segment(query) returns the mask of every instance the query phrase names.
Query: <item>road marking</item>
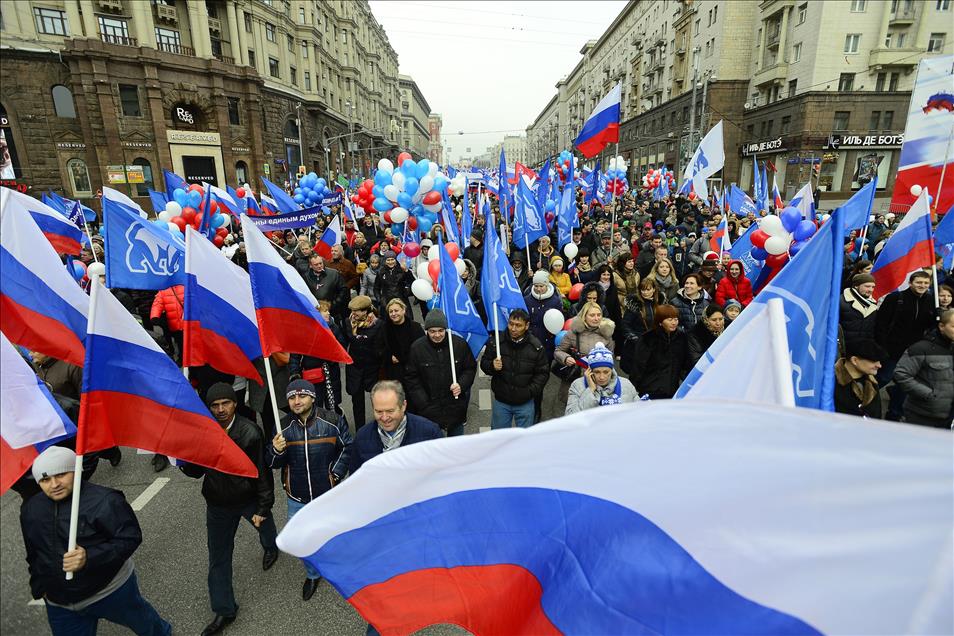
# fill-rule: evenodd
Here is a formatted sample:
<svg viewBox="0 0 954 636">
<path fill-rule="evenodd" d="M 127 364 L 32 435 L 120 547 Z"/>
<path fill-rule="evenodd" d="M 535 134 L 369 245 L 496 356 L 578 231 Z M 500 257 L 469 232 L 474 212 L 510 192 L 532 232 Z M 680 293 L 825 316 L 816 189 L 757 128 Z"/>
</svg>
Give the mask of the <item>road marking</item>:
<svg viewBox="0 0 954 636">
<path fill-rule="evenodd" d="M 479 389 L 478 394 L 478 401 L 479 409 L 485 411 L 491 409 L 491 389 Z"/>
<path fill-rule="evenodd" d="M 481 426 L 483 427 L 479 427 L 479 433 L 484 433 L 488 432 L 492 430 L 491 427 L 487 426 Z"/>
<path fill-rule="evenodd" d="M 33 599 L 28 602 L 28 606 L 41 606 L 45 605 L 45 603 L 43 599 Z"/>
<path fill-rule="evenodd" d="M 158 477 L 155 481 L 146 488 L 131 504 L 131 506 L 134 511 L 141 511 L 145 506 L 170 480 L 170 478 Z"/>
</svg>

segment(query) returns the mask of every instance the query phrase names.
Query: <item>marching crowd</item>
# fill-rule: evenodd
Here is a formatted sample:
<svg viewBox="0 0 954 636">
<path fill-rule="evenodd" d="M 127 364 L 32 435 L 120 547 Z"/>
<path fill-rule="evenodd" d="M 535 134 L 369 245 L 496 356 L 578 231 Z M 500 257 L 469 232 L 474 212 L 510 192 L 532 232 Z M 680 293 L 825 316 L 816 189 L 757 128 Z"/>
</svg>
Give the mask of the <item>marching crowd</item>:
<svg viewBox="0 0 954 636">
<path fill-rule="evenodd" d="M 372 214 L 344 223 L 344 241 L 322 256 L 313 242 L 328 221 L 320 218 L 314 230 L 270 234 L 276 249 L 304 279 L 328 325 L 354 362 L 346 365 L 292 353 L 270 357 L 280 421 L 275 420 L 268 387 L 204 367 L 191 369 L 190 379 L 212 415 L 259 469 L 258 479 L 236 477 L 189 464 L 179 467 L 186 476 L 203 479 L 209 554 L 208 592 L 213 618 L 202 634 L 215 634 L 231 624 L 237 612 L 232 579 L 233 538 L 243 517 L 258 530 L 266 569 L 278 559 L 273 515 L 275 469 L 284 491 L 289 518 L 376 455 L 420 441 L 463 434 L 478 366 L 491 380 L 491 428 L 529 427 L 544 419 L 543 396 L 548 381 L 555 384 L 561 411 L 570 414 L 605 405 L 671 398 L 697 360 L 753 300 L 753 288 L 742 263 L 709 248 L 721 216 L 702 201 L 672 196 L 658 202 L 638 192 L 587 210 L 572 235 L 574 259 L 556 247 L 556 230 L 522 250 L 511 244 L 508 224 L 486 228 L 483 214 L 476 214 L 469 244 L 462 249 L 464 284 L 481 317 L 487 316 L 479 294 L 485 233 L 499 232 L 528 309 L 514 310 L 476 360 L 465 340 L 450 331 L 445 313 L 412 297 L 411 286 L 438 239 L 439 224 L 420 243 L 420 255 L 405 257 L 400 240 Z M 835 399 L 838 412 L 949 429 L 954 413 L 954 314 L 950 273 L 938 266 L 911 274 L 908 286 L 875 303 L 871 262 L 891 232 L 891 215 L 877 215 L 859 254 L 854 236 L 846 237 Z M 93 485 L 83 487 L 78 549 L 65 554 L 69 506 L 73 467 L 70 450 L 56 446 L 43 453 L 16 488 L 23 497 L 22 525 L 34 598 L 44 598 L 53 633 L 94 633 L 99 618 L 124 624 L 140 634 L 169 634 L 170 625 L 140 596 L 129 558 L 142 539 L 134 514 L 118 491 Z M 175 287 L 158 292 L 111 290 L 174 360 L 182 356 L 183 288 Z M 31 362 L 73 416 L 81 387 L 81 369 L 34 352 Z M 239 229 L 225 239 L 224 253 L 240 267 L 249 268 Z M 314 593 L 321 575 L 306 563 L 302 597 L 306 602 Z M 557 336 L 547 326 L 543 315 L 556 308 L 569 323 Z M 752 214 L 727 221 L 732 237 L 740 236 L 757 218 Z M 114 466 L 122 460 L 119 448 L 100 454 Z M 475 201 L 454 199 L 458 212 L 469 214 Z M 96 471 L 96 457 L 84 463 L 84 479 Z M 157 473 L 171 464 L 158 455 L 152 461 Z M 350 396 L 351 413 L 342 410 L 343 392 Z M 75 573 L 72 583 L 63 580 L 63 570 Z M 95 236 L 91 249 L 102 252 L 102 245 Z M 93 261 L 88 248 L 82 260 Z"/>
</svg>

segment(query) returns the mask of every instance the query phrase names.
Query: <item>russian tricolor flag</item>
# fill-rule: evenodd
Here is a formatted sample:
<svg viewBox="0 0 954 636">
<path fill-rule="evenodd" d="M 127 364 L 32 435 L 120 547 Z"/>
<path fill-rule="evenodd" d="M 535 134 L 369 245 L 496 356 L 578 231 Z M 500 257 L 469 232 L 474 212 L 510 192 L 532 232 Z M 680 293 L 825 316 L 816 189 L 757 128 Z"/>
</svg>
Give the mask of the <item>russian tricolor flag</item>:
<svg viewBox="0 0 954 636">
<path fill-rule="evenodd" d="M 6 336 L 0 333 L 0 393 L 3 397 L 0 401 L 0 495 L 21 477 L 42 450 L 59 440 L 75 435 L 76 428 L 53 397 L 45 383 L 41 381 Z"/>
<path fill-rule="evenodd" d="M 89 241 L 79 227 L 62 214 L 44 203 L 25 194 L 11 190 L 15 196 L 10 196 L 7 205 L 15 205 L 27 211 L 56 252 L 62 254 L 79 255 L 83 244 Z"/>
<path fill-rule="evenodd" d="M 253 363 L 262 353 L 248 273 L 227 259 L 224 254 L 191 227 L 187 227 L 186 240 L 186 274 L 184 306 L 183 365 L 188 367 L 208 364 L 219 371 L 248 378 L 264 384 Z"/>
<path fill-rule="evenodd" d="M 600 101 L 584 124 L 582 130 L 573 144 L 587 159 L 596 156 L 610 143 L 619 141 L 619 133 L 621 90 L 621 83 L 617 83 L 611 91 Z"/>
<path fill-rule="evenodd" d="M 780 212 L 784 207 L 784 202 L 780 194 L 777 184 L 777 179 L 775 174 L 773 174 L 773 185 L 772 190 L 774 202 L 774 208 L 778 211 L 777 214 L 780 214 Z"/>
<path fill-rule="evenodd" d="M 247 216 L 243 215 L 242 226 L 245 238 L 252 293 L 258 324 L 263 356 L 268 356 L 276 352 L 286 352 L 314 356 L 328 361 L 350 363 L 352 359 L 339 343 L 317 309 L 318 303 L 298 272 L 278 255 L 272 245 L 259 229 Z"/>
<path fill-rule="evenodd" d="M 871 273 L 875 280 L 876 286 L 873 296 L 876 300 L 896 290 L 904 283 L 911 272 L 921 268 L 931 268 L 934 263 L 930 206 L 928 199 L 928 189 L 924 188 L 897 228 L 885 244 L 878 256 Z"/>
<path fill-rule="evenodd" d="M 76 452 L 81 455 L 119 445 L 151 451 L 233 475 L 256 478 L 259 472 L 246 454 L 232 441 L 222 427 L 213 418 L 182 372 L 107 289 L 93 280 L 86 362 L 84 369 Z"/>
<path fill-rule="evenodd" d="M 33 201 L 30 197 L 7 188 L 0 188 L 0 302 L 0 327 L 11 342 L 79 366 L 84 364 L 89 299 L 64 267 L 59 257 L 32 218 L 23 202 L 24 198 Z"/>
<path fill-rule="evenodd" d="M 343 233 L 338 216 L 334 216 L 330 223 L 314 246 L 314 251 L 326 259 L 331 259 L 331 248 L 342 243 L 344 239 Z"/>
<path fill-rule="evenodd" d="M 731 239 L 727 227 L 727 223 L 728 215 L 724 214 L 716 230 L 709 240 L 710 250 L 719 254 L 727 252 L 731 249 Z"/>
</svg>

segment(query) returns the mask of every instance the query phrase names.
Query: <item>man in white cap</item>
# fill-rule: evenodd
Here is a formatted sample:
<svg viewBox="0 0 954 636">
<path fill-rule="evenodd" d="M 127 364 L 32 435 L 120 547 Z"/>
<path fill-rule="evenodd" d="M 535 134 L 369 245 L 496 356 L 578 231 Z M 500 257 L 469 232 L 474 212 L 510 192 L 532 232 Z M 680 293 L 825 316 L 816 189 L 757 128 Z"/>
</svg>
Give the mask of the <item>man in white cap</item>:
<svg viewBox="0 0 954 636">
<path fill-rule="evenodd" d="M 32 597 L 45 600 L 48 621 L 53 634 L 94 634 L 100 619 L 123 625 L 138 634 L 156 636 L 171 634 L 171 627 L 141 595 L 131 557 L 142 541 L 142 534 L 136 516 L 120 491 L 88 482 L 82 485 L 79 506 L 79 521 L 76 548 L 67 552 L 76 454 L 70 449 L 52 446 L 39 455 L 33 464 L 32 475 L 43 491 L 33 496 L 22 508 L 20 521 L 28 560 Z M 69 581 L 64 573 L 73 573 Z"/>
</svg>

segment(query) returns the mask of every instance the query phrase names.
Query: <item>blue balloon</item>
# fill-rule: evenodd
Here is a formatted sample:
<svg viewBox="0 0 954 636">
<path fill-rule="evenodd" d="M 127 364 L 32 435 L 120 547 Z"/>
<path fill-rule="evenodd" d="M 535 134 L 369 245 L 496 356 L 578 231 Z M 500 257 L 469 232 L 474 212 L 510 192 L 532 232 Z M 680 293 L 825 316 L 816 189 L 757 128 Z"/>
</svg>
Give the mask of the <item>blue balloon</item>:
<svg viewBox="0 0 954 636">
<path fill-rule="evenodd" d="M 408 177 L 405 181 L 404 191 L 413 197 L 417 192 L 419 188 L 419 180 L 415 177 Z M 405 166 L 407 163 L 405 161 Z"/>
<path fill-rule="evenodd" d="M 407 178 L 414 177 L 416 178 L 417 170 L 417 166 L 416 162 L 411 159 L 406 159 L 403 163 L 400 168 L 402 172 Z"/>
<path fill-rule="evenodd" d="M 413 204 L 411 195 L 405 192 L 400 192 L 397 196 L 397 202 L 399 206 L 409 210 Z"/>
<path fill-rule="evenodd" d="M 795 241 L 803 241 L 808 239 L 816 233 L 816 228 L 815 224 L 807 220 L 801 220 L 798 224 L 794 232 L 793 233 Z"/>
<path fill-rule="evenodd" d="M 314 187 L 318 189 L 325 189 L 327 185 L 326 179 L 318 177 L 314 180 Z"/>
<path fill-rule="evenodd" d="M 296 187 L 293 192 L 293 195 L 299 195 L 304 193 L 303 188 L 299 186 L 300 187 Z"/>
<path fill-rule="evenodd" d="M 373 205 L 374 209 L 380 212 L 384 212 L 389 210 L 393 207 L 391 203 L 387 200 L 383 198 L 375 198 Z"/>
<path fill-rule="evenodd" d="M 561 330 L 561 331 L 557 333 L 554 339 L 555 345 L 559 346 L 563 339 L 568 335 L 569 331 L 565 330 Z"/>
<path fill-rule="evenodd" d="M 375 185 L 372 189 L 373 196 L 376 198 L 386 198 L 385 195 L 383 186 Z"/>
<path fill-rule="evenodd" d="M 191 207 L 197 207 L 201 204 L 202 200 L 202 195 L 198 191 L 192 190 L 194 191 L 189 192 L 188 197 Z"/>
<path fill-rule="evenodd" d="M 189 199 L 188 198 L 188 194 L 185 189 L 181 188 L 176 188 L 173 193 L 173 199 L 182 207 L 187 207 Z"/>
<path fill-rule="evenodd" d="M 420 232 L 426 233 L 430 231 L 435 222 L 425 217 L 418 217 L 418 228 Z"/>
<path fill-rule="evenodd" d="M 789 254 L 794 257 L 802 248 L 804 248 L 808 241 L 797 242 L 792 244 L 789 249 Z"/>
<path fill-rule="evenodd" d="M 751 251 L 751 256 L 757 260 L 764 261 L 769 255 L 767 251 L 762 248 L 753 247 Z"/>
<path fill-rule="evenodd" d="M 224 214 L 218 213 L 213 217 L 212 222 L 212 226 L 216 229 L 225 225 L 226 221 L 226 218 Z"/>
<path fill-rule="evenodd" d="M 434 185 L 432 190 L 440 192 L 446 189 L 446 187 L 449 183 L 446 177 L 442 174 L 438 174 L 438 175 L 434 177 Z"/>
<path fill-rule="evenodd" d="M 794 232 L 802 219 L 802 214 L 799 209 L 792 207 L 786 207 L 779 216 L 786 231 L 790 232 Z"/>
<path fill-rule="evenodd" d="M 306 197 L 309 204 L 314 205 L 319 199 L 319 195 L 313 191 L 310 191 Z"/>
<path fill-rule="evenodd" d="M 429 173 L 430 163 L 428 159 L 423 159 L 417 164 L 415 176 L 419 179 L 423 178 L 425 176 Z"/>
<path fill-rule="evenodd" d="M 297 204 L 302 204 L 306 201 L 306 197 L 302 194 L 294 194 L 293 199 Z"/>
<path fill-rule="evenodd" d="M 412 208 L 408 208 L 410 213 L 416 216 L 423 214 L 426 212 L 422 204 L 418 203 L 419 204 L 414 204 Z M 436 214 L 435 219 L 436 221 Z"/>
<path fill-rule="evenodd" d="M 375 184 L 382 187 L 388 185 L 392 184 L 392 174 L 380 170 L 375 173 L 374 180 Z"/>
<path fill-rule="evenodd" d="M 554 212 L 554 211 L 556 207 L 556 202 L 553 200 L 547 200 L 545 208 L 546 212 Z"/>
<path fill-rule="evenodd" d="M 400 223 L 391 223 L 392 235 L 397 236 L 403 235 L 404 231 L 404 222 Z"/>
</svg>

